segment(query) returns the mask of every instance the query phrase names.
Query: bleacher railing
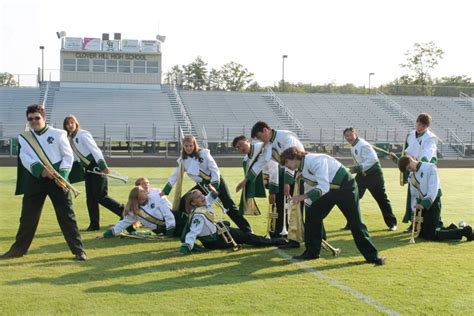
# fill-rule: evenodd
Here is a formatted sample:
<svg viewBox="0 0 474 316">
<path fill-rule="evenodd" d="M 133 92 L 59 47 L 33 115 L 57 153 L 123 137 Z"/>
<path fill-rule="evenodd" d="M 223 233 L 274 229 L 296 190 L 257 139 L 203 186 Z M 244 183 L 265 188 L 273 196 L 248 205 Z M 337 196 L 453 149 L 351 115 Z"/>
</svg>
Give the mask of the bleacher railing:
<svg viewBox="0 0 474 316">
<path fill-rule="evenodd" d="M 383 98 L 387 105 L 391 106 L 394 109 L 398 112 L 404 117 L 410 121 L 414 123 L 415 123 L 416 119 L 412 114 L 404 109 L 396 102 L 392 99 L 387 96 L 382 92 L 377 90 L 376 95 Z"/>
<path fill-rule="evenodd" d="M 466 103 L 471 105 L 472 108 L 474 105 L 473 100 L 474 99 L 465 93 L 461 92 L 460 92 L 459 96 L 464 99 L 464 100 Z"/>
<path fill-rule="evenodd" d="M 303 124 L 298 120 L 292 112 L 284 103 L 275 93 L 271 88 L 268 88 L 268 91 L 269 95 L 278 107 L 280 111 L 287 116 L 290 120 L 292 124 L 292 128 L 295 129 L 299 137 L 304 137 L 305 133 L 305 129 Z"/>
<path fill-rule="evenodd" d="M 186 134 L 192 134 L 193 128 L 191 121 L 187 113 L 187 112 L 176 85 L 172 85 L 172 91 L 176 99 L 176 101 L 179 107 L 181 115 L 183 118 L 186 130 Z"/>
<path fill-rule="evenodd" d="M 467 150 L 465 143 L 457 136 L 455 132 L 450 129 L 448 129 L 448 138 L 447 140 L 450 146 L 463 157 L 465 157 L 466 153 L 466 148 Z"/>
</svg>

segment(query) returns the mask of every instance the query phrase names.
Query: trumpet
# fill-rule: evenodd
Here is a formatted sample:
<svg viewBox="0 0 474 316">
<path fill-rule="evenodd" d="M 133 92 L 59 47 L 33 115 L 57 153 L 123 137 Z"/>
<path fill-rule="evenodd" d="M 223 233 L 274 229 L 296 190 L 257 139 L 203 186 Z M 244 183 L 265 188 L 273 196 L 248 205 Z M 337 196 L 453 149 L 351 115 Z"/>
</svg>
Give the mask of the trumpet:
<svg viewBox="0 0 474 316">
<path fill-rule="evenodd" d="M 416 239 L 419 235 L 421 231 L 421 223 L 423 222 L 422 211 L 421 209 L 415 209 L 415 212 L 413 217 L 413 221 L 412 228 L 411 237 L 409 241 L 410 244 L 414 244 L 415 242 L 415 237 Z"/>
<path fill-rule="evenodd" d="M 127 183 L 128 179 L 128 176 L 121 176 L 116 173 L 114 174 L 108 174 L 101 172 L 101 171 L 98 167 L 94 167 L 93 170 L 87 170 L 88 174 L 89 173 L 100 175 L 104 177 L 108 177 L 116 179 L 121 181 L 125 183 Z"/>
<path fill-rule="evenodd" d="M 287 224 L 287 220 L 289 216 L 289 212 L 290 212 L 292 206 L 291 203 L 291 198 L 292 197 L 288 196 L 283 199 L 285 199 L 284 201 L 283 220 L 283 225 L 282 230 L 280 234 L 282 236 L 288 235 Z"/>
<path fill-rule="evenodd" d="M 241 249 L 241 245 L 237 244 L 233 238 L 228 228 L 221 219 L 220 219 L 216 221 L 216 225 L 218 234 L 221 235 L 225 242 L 232 245 L 232 249 L 233 251 L 237 251 Z"/>
<path fill-rule="evenodd" d="M 267 216 L 268 220 L 267 221 L 267 238 L 270 238 L 270 234 L 275 232 L 276 228 L 276 222 L 278 218 L 278 215 L 275 203 L 271 204 L 269 204 L 269 208 Z"/>
<path fill-rule="evenodd" d="M 325 240 L 323 239 L 321 243 L 322 248 L 329 252 L 331 252 L 333 256 L 338 256 L 341 252 L 340 248 L 336 248 L 331 245 Z"/>
<path fill-rule="evenodd" d="M 76 189 L 65 179 L 53 168 L 46 166 L 45 167 L 48 171 L 53 177 L 54 182 L 65 192 L 72 192 L 75 199 L 81 192 L 80 191 Z"/>
</svg>

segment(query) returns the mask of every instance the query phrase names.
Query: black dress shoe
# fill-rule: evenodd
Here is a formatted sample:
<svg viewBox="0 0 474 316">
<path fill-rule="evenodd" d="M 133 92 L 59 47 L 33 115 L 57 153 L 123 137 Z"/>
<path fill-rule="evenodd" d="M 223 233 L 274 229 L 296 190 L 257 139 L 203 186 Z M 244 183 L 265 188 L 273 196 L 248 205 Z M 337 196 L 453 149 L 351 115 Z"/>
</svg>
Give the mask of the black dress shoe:
<svg viewBox="0 0 474 316">
<path fill-rule="evenodd" d="M 85 252 L 79 252 L 81 253 L 77 253 L 74 258 L 74 260 L 81 261 L 85 261 L 87 260 L 87 256 L 86 256 Z"/>
<path fill-rule="evenodd" d="M 306 249 L 301 255 L 297 256 L 293 256 L 292 258 L 296 260 L 310 260 L 319 259 L 319 255 L 314 254 L 309 252 Z"/>
<path fill-rule="evenodd" d="M 406 228 L 408 229 L 404 230 L 404 233 L 411 233 L 413 228 L 413 225 L 411 224 Z"/>
<path fill-rule="evenodd" d="M 8 251 L 2 255 L 0 255 L 0 259 L 8 259 L 19 258 L 23 256 L 25 254 L 12 250 L 10 250 Z"/>
<path fill-rule="evenodd" d="M 90 226 L 84 231 L 88 231 L 88 232 L 92 231 L 96 231 L 100 230 L 100 227 L 98 226 Z"/>
<path fill-rule="evenodd" d="M 285 239 L 281 238 L 271 238 L 271 239 L 275 246 L 283 246 L 287 244 L 288 243 Z"/>
<path fill-rule="evenodd" d="M 341 230 L 350 230 L 350 228 L 348 224 L 347 224 L 343 227 L 339 229 Z"/>
<path fill-rule="evenodd" d="M 288 242 L 282 245 L 278 246 L 279 249 L 283 249 L 298 248 L 300 247 L 300 243 L 296 241 L 290 240 Z"/>
<path fill-rule="evenodd" d="M 452 223 L 447 227 L 446 228 L 447 230 L 451 230 L 458 229 L 458 227 L 453 223 Z"/>
<path fill-rule="evenodd" d="M 373 260 L 368 262 L 371 263 L 372 263 L 376 265 L 376 266 L 380 266 L 385 265 L 386 259 L 383 257 L 378 257 Z"/>
<path fill-rule="evenodd" d="M 462 229 L 463 231 L 463 236 L 465 236 L 467 240 L 468 241 L 472 241 L 474 238 L 473 230 L 471 226 L 467 225 Z"/>
</svg>

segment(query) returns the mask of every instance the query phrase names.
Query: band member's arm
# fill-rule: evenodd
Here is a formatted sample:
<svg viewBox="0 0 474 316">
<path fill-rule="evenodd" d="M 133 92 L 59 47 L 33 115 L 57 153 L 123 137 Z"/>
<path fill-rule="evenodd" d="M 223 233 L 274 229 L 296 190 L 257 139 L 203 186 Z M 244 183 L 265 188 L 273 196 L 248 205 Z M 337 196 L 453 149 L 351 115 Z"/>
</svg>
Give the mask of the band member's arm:
<svg viewBox="0 0 474 316">
<path fill-rule="evenodd" d="M 164 219 L 166 228 L 165 235 L 168 236 L 173 236 L 176 225 L 175 217 L 171 211 L 171 206 L 168 200 L 162 199 L 160 202 L 159 209 Z"/>
<path fill-rule="evenodd" d="M 83 140 L 94 158 L 100 170 L 103 170 L 108 168 L 102 152 L 89 132 L 84 132 L 83 135 Z"/>
<path fill-rule="evenodd" d="M 104 232 L 103 237 L 106 238 L 110 238 L 118 235 L 124 230 L 128 227 L 134 224 L 137 219 L 136 217 L 128 214 L 123 219 L 116 223 L 114 227 Z"/>
<path fill-rule="evenodd" d="M 190 254 L 192 249 L 193 249 L 194 245 L 199 234 L 202 230 L 204 226 L 204 217 L 198 214 L 193 217 L 190 227 L 190 231 L 186 234 L 184 242 L 181 246 L 180 251 L 180 253 L 185 254 Z"/>
<path fill-rule="evenodd" d="M 375 164 L 378 160 L 376 153 L 374 151 L 371 146 L 367 144 L 367 145 L 362 146 L 361 151 L 360 158 L 361 162 L 356 165 L 352 167 L 351 168 L 350 172 L 353 173 L 362 173 L 362 172 L 367 170 Z"/>
<path fill-rule="evenodd" d="M 19 136 L 20 151 L 19 156 L 21 161 L 23 165 L 33 176 L 37 178 L 41 178 L 42 173 L 45 168 L 37 156 L 31 148 L 23 138 L 22 136 Z"/>
<path fill-rule="evenodd" d="M 327 161 L 325 160 L 318 163 L 310 164 L 308 167 L 315 171 L 315 174 L 317 185 L 309 190 L 306 194 L 308 198 L 313 202 L 319 199 L 320 197 L 329 192 L 330 188 L 329 169 Z"/>
<path fill-rule="evenodd" d="M 433 165 L 430 169 L 430 170 L 427 176 L 428 186 L 428 190 L 423 198 L 419 203 L 420 204 L 426 209 L 430 209 L 438 194 L 440 185 L 439 183 L 439 179 L 436 166 Z"/>
<path fill-rule="evenodd" d="M 437 142 L 436 137 L 430 137 L 423 142 L 419 158 L 419 161 L 426 162 L 436 163 L 437 161 Z"/>
<path fill-rule="evenodd" d="M 208 206 L 212 206 L 212 205 L 216 200 L 218 197 L 218 193 L 216 192 L 210 191 L 206 196 L 206 205 Z"/>
<path fill-rule="evenodd" d="M 169 177 L 167 182 L 162 191 L 164 195 L 169 195 L 170 192 L 173 186 L 177 181 L 179 173 L 180 164 L 181 162 L 181 158 L 179 158 L 178 161 L 178 165 L 170 177 Z"/>
<path fill-rule="evenodd" d="M 211 173 L 211 185 L 218 191 L 219 191 L 220 179 L 220 172 L 216 162 L 212 156 L 211 155 L 209 151 L 208 150 L 206 154 L 207 156 L 206 158 L 208 162 L 208 167 Z"/>
<path fill-rule="evenodd" d="M 67 134 L 64 130 L 61 134 L 61 135 L 59 139 L 59 145 L 62 157 L 62 160 L 59 168 L 59 172 L 62 177 L 66 179 L 68 179 L 68 177 L 74 161 L 74 156 L 73 151 L 69 142 L 67 138 Z"/>
<path fill-rule="evenodd" d="M 263 171 L 269 175 L 269 190 L 270 194 L 274 194 L 278 193 L 279 189 L 279 164 L 272 160 L 271 160 L 266 163 L 266 164 Z"/>
<path fill-rule="evenodd" d="M 292 147 L 296 147 L 299 149 L 304 151 L 304 147 L 297 137 L 294 135 L 286 138 L 284 146 L 285 149 Z M 284 184 L 293 184 L 295 180 L 295 171 L 293 171 L 285 167 L 284 180 Z"/>
<path fill-rule="evenodd" d="M 245 179 L 249 182 L 253 182 L 256 178 L 262 171 L 267 162 L 271 161 L 272 148 L 272 144 L 271 143 L 263 145 L 265 146 L 263 152 L 257 160 L 253 164 L 245 176 Z"/>
</svg>

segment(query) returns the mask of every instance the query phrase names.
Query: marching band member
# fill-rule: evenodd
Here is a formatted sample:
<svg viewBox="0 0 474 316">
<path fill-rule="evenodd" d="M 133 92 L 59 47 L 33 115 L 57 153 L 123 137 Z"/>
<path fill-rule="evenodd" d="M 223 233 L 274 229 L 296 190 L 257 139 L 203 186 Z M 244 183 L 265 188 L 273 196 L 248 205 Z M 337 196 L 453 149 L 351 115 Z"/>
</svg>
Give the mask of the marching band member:
<svg viewBox="0 0 474 316">
<path fill-rule="evenodd" d="M 100 229 L 99 218 L 99 204 L 108 209 L 121 218 L 125 206 L 108 196 L 108 182 L 107 177 L 86 171 L 92 171 L 97 167 L 105 174 L 109 174 L 109 170 L 102 153 L 100 149 L 89 132 L 80 128 L 80 124 L 74 115 L 69 115 L 64 119 L 63 128 L 68 132 L 68 137 L 76 159 L 84 169 L 84 173 L 86 193 L 86 200 L 90 221 L 89 227 L 85 231 L 95 231 Z"/>
<path fill-rule="evenodd" d="M 426 239 L 435 241 L 452 240 L 461 240 L 464 235 L 468 241 L 472 241 L 474 238 L 472 227 L 468 225 L 463 228 L 459 228 L 447 229 L 441 227 L 441 199 L 442 193 L 436 165 L 431 163 L 419 161 L 410 156 L 405 156 L 399 159 L 398 165 L 400 172 L 409 172 L 410 189 L 411 202 L 410 200 L 412 210 L 418 209 L 422 210 L 421 215 L 423 219 L 421 223 L 421 230 L 418 236 Z"/>
<path fill-rule="evenodd" d="M 408 133 L 404 147 L 405 148 L 404 155 L 410 156 L 419 161 L 437 164 L 437 138 L 435 134 L 428 129 L 432 122 L 432 117 L 427 113 L 420 113 L 416 120 L 416 129 L 411 131 Z M 403 220 L 404 223 L 408 223 L 413 217 L 411 206 L 410 187 L 410 182 L 408 182 L 408 174 L 406 172 L 403 176 L 403 183 L 408 183 L 406 208 Z M 398 160 L 397 156 L 393 153 L 388 157 L 396 161 Z M 405 232 L 411 232 L 412 226 L 411 224 Z"/>
<path fill-rule="evenodd" d="M 185 197 L 181 198 L 181 189 L 184 172 L 197 184 L 191 190 L 197 189 L 202 191 L 210 183 L 219 193 L 219 197 L 223 205 L 227 212 L 226 213 L 243 232 L 251 232 L 251 228 L 249 222 L 239 212 L 234 202 L 231 197 L 226 183 L 221 175 L 218 167 L 214 159 L 211 155 L 209 149 L 201 149 L 197 143 L 195 136 L 188 135 L 183 138 L 182 147 L 183 147 L 181 157 L 177 160 L 178 165 L 175 171 L 168 179 L 167 183 L 163 189 L 161 195 L 168 195 L 172 189 L 173 185 L 177 184 L 175 190 L 175 199 L 173 203 L 173 210 L 183 212 L 185 209 Z"/>
<path fill-rule="evenodd" d="M 175 231 L 174 235 L 179 237 L 180 236 L 187 221 L 187 214 L 184 212 L 182 212 L 170 210 L 173 215 L 175 219 L 176 224 Z M 148 179 L 149 178 L 143 177 L 139 177 L 135 182 L 135 186 L 141 186 L 149 196 L 151 192 L 156 192 L 160 193 L 162 192 L 158 189 L 152 188 Z M 165 195 L 161 197 L 167 201 L 168 201 Z"/>
<path fill-rule="evenodd" d="M 306 207 L 305 234 L 305 244 L 306 250 L 299 256 L 295 256 L 294 259 L 305 260 L 318 259 L 320 254 L 323 233 L 322 228 L 323 219 L 327 216 L 335 205 L 339 207 L 349 224 L 350 229 L 357 247 L 367 262 L 382 266 L 386 260 L 378 256 L 378 251 L 372 243 L 367 228 L 362 220 L 359 205 L 358 190 L 354 179 L 346 169 L 335 159 L 325 154 L 309 154 L 295 147 L 290 147 L 281 154 L 281 163 L 291 170 L 300 171 L 304 182 L 304 194 L 293 196 L 293 203 L 305 202 Z"/>
<path fill-rule="evenodd" d="M 269 190 L 269 203 L 272 204 L 276 203 L 277 209 L 280 209 L 283 214 L 284 200 L 284 195 L 279 193 L 279 187 L 278 164 L 273 160 L 269 160 L 264 166 L 261 173 L 251 182 L 248 182 L 242 192 L 239 210 L 241 214 L 252 215 L 259 215 L 260 213 L 254 199 L 256 197 L 266 197 L 265 188 L 267 186 Z M 242 154 L 244 154 L 243 163 L 244 175 L 248 172 L 257 161 L 262 158 L 264 146 L 262 142 L 251 143 L 243 134 L 234 138 L 232 146 Z M 276 218 L 276 227 L 275 232 L 270 235 L 273 237 L 279 236 L 283 226 L 283 217 Z M 267 185 L 264 183 L 267 179 Z"/>
<path fill-rule="evenodd" d="M 242 230 L 230 227 L 223 223 L 230 236 L 224 236 L 220 233 L 221 229 L 214 219 L 214 213 L 211 206 L 219 194 L 210 184 L 209 188 L 211 192 L 205 197 L 200 190 L 193 190 L 187 193 L 186 198 L 186 210 L 189 214 L 189 219 L 184 232 L 183 231 L 182 245 L 180 249 L 179 254 L 183 255 L 190 254 L 194 247 L 196 240 L 199 240 L 206 249 L 225 249 L 232 248 L 235 244 L 229 243 L 225 238 L 232 238 L 236 244 L 245 244 L 264 247 L 280 245 L 286 243 L 284 239 L 268 239 L 264 237 L 255 235 L 249 232 L 243 232 Z"/>
<path fill-rule="evenodd" d="M 109 238 L 119 235 L 123 230 L 132 225 L 137 221 L 140 221 L 142 225 L 148 228 L 157 234 L 163 234 L 169 237 L 175 236 L 175 229 L 176 225 L 175 218 L 171 210 L 171 204 L 166 197 L 160 197 L 160 189 L 152 189 L 148 192 L 142 186 L 136 186 L 130 191 L 128 201 L 124 209 L 123 218 L 112 228 L 103 233 L 103 238 Z"/>
<path fill-rule="evenodd" d="M 252 128 L 251 133 L 251 137 L 264 143 L 264 151 L 262 154 L 262 158 L 257 160 L 245 175 L 245 179 L 238 184 L 237 189 L 239 190 L 245 187 L 247 183 L 253 182 L 263 169 L 266 164 L 272 159 L 280 164 L 280 155 L 286 149 L 294 146 L 304 151 L 304 147 L 298 138 L 293 132 L 285 130 L 273 130 L 266 122 L 258 121 Z M 292 210 L 289 215 L 288 238 L 289 242 L 279 248 L 299 248 L 304 238 L 302 214 L 302 206 L 294 205 Z M 284 168 L 284 166 L 279 166 L 279 192 L 285 196 L 289 196 L 297 193 L 301 188 L 300 183 L 296 183 L 299 186 L 297 192 L 294 193 L 295 185 L 295 173 L 290 170 Z M 278 218 L 283 218 L 284 214 L 282 206 L 277 210 Z"/>
<path fill-rule="evenodd" d="M 388 198 L 385 188 L 385 183 L 383 173 L 377 154 L 374 149 L 366 140 L 359 137 L 355 129 L 351 127 L 345 129 L 343 133 L 346 140 L 351 146 L 351 153 L 356 164 L 350 167 L 350 173 L 356 173 L 355 179 L 357 183 L 359 193 L 359 197 L 361 200 L 367 189 L 376 201 L 382 213 L 385 223 L 390 231 L 393 231 L 397 229 L 397 220 L 393 212 L 390 200 Z M 349 225 L 347 223 L 344 229 L 349 229 Z"/>
<path fill-rule="evenodd" d="M 68 176 L 73 163 L 73 152 L 68 142 L 66 133 L 59 129 L 54 128 L 46 124 L 45 106 L 34 104 L 27 107 L 26 115 L 30 128 L 19 136 L 19 153 L 17 187 L 16 194 L 24 194 L 22 202 L 22 208 L 19 227 L 15 242 L 8 251 L 0 257 L 6 259 L 20 257 L 27 253 L 35 234 L 46 197 L 47 195 L 51 199 L 62 233 L 71 251 L 75 255 L 74 259 L 82 261 L 87 259 L 74 214 L 70 192 L 61 189 L 58 183 L 67 184 Z"/>
</svg>

